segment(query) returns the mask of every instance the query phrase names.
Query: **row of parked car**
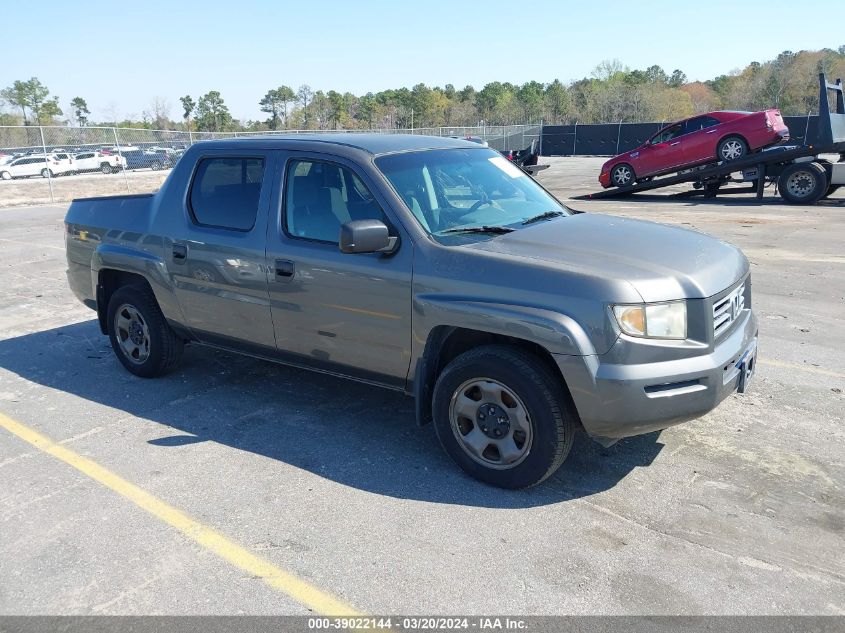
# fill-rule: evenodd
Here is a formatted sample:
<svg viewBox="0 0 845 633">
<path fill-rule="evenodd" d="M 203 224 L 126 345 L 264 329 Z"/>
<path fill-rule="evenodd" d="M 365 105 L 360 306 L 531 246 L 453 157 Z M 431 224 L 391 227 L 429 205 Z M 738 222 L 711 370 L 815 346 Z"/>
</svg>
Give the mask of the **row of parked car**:
<svg viewBox="0 0 845 633">
<path fill-rule="evenodd" d="M 33 152 L 21 154 L 0 154 L 0 179 L 7 180 L 37 176 L 46 178 L 82 173 L 101 172 L 105 174 L 117 173 L 122 170 L 149 169 L 156 170 L 172 168 L 184 152 L 186 148 L 162 147 L 148 147 L 143 149 L 135 146 L 104 146 L 96 149 L 79 148 L 73 151 L 56 148 L 49 152 Z"/>
</svg>

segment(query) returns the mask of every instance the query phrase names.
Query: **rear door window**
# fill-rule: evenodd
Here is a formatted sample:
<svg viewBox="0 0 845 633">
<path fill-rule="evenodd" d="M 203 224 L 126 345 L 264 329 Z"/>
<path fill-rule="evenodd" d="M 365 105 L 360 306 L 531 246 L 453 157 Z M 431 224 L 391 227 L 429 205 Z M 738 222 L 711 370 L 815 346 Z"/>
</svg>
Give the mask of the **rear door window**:
<svg viewBox="0 0 845 633">
<path fill-rule="evenodd" d="M 244 158 L 228 157 L 202 159 L 196 170 L 190 191 L 190 208 L 194 221 L 201 225 L 240 231 L 250 231 L 255 224 L 264 172 L 264 159 L 255 157 Z"/>
</svg>

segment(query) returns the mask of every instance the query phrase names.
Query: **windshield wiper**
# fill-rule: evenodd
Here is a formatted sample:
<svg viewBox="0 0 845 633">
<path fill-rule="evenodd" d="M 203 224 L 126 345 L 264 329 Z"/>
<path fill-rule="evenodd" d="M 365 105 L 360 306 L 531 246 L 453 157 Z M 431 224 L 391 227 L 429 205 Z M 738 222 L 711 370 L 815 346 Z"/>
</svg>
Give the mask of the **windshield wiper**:
<svg viewBox="0 0 845 633">
<path fill-rule="evenodd" d="M 486 225 L 482 226 L 476 226 L 458 227 L 439 231 L 438 234 L 459 233 L 478 233 L 501 234 L 509 233 L 515 230 L 515 229 L 505 226 Z"/>
<path fill-rule="evenodd" d="M 560 211 L 548 211 L 527 219 L 522 222 L 523 225 L 527 225 L 543 220 L 564 215 L 564 213 Z"/>
</svg>

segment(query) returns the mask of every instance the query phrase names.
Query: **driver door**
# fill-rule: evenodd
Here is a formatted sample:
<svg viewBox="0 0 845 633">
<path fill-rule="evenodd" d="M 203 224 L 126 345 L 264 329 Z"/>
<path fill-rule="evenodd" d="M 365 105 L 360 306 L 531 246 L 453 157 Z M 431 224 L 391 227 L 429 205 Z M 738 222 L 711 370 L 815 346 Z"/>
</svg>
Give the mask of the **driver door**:
<svg viewBox="0 0 845 633">
<path fill-rule="evenodd" d="M 640 152 L 635 170 L 638 177 L 648 176 L 669 170 L 684 163 L 684 157 L 682 144 L 684 127 L 682 122 L 664 129 L 652 138 L 649 142 Z"/>
<path fill-rule="evenodd" d="M 278 351 L 289 360 L 329 371 L 397 387 L 403 387 L 410 365 L 413 243 L 398 223 L 392 220 L 384 200 L 373 195 L 377 190 L 354 166 L 334 157 L 330 160 L 319 154 L 285 153 L 280 198 L 273 207 L 276 211 L 267 233 L 267 266 L 270 271 L 270 303 Z M 399 240 L 399 249 L 393 253 L 345 254 L 338 249 L 339 229 L 344 222 L 364 219 L 383 220 Z"/>
</svg>

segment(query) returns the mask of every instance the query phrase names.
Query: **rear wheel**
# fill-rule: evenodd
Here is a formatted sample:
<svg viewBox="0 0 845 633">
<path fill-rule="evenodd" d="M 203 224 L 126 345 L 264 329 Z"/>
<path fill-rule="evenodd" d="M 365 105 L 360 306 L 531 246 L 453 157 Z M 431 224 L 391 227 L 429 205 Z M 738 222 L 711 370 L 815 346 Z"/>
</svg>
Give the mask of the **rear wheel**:
<svg viewBox="0 0 845 633">
<path fill-rule="evenodd" d="M 748 153 L 748 146 L 746 142 L 743 138 L 736 136 L 729 136 L 719 142 L 717 149 L 717 159 L 721 161 L 727 162 L 739 159 Z"/>
<path fill-rule="evenodd" d="M 156 171 L 161 169 L 162 167 L 162 163 L 158 161 L 153 161 L 150 166 L 152 170 Z"/>
<path fill-rule="evenodd" d="M 4 172 L 0 172 L 0 177 L 4 180 L 10 180 L 13 178 L 12 177 L 11 173 L 7 171 L 2 171 Z"/>
<path fill-rule="evenodd" d="M 822 166 L 814 162 L 802 162 L 789 165 L 781 174 L 778 180 L 778 189 L 783 199 L 792 204 L 813 204 L 823 197 L 828 187 L 828 180 L 826 171 Z"/>
<path fill-rule="evenodd" d="M 575 414 L 567 403 L 560 380 L 536 357 L 517 348 L 491 344 L 471 350 L 457 357 L 441 373 L 434 388 L 433 409 L 435 431 L 444 449 L 461 468 L 477 479 L 502 488 L 519 489 L 536 485 L 554 473 L 563 462 L 571 448 L 575 430 Z"/>
<path fill-rule="evenodd" d="M 46 168 L 43 168 L 40 173 L 43 178 L 50 178 L 54 177 L 54 173 L 50 169 Z"/>
<path fill-rule="evenodd" d="M 113 170 L 112 166 L 109 163 L 105 162 L 101 164 L 101 172 L 104 174 L 111 174 Z"/>
<path fill-rule="evenodd" d="M 126 369 L 135 375 L 148 378 L 162 375 L 172 370 L 181 358 L 184 342 L 173 332 L 163 315 L 150 289 L 144 286 L 122 286 L 111 295 L 107 310 L 108 335 L 115 354 Z"/>
<path fill-rule="evenodd" d="M 620 187 L 630 186 L 634 184 L 636 180 L 634 170 L 630 165 L 622 163 L 613 167 L 610 174 L 611 183 L 613 186 Z"/>
</svg>

